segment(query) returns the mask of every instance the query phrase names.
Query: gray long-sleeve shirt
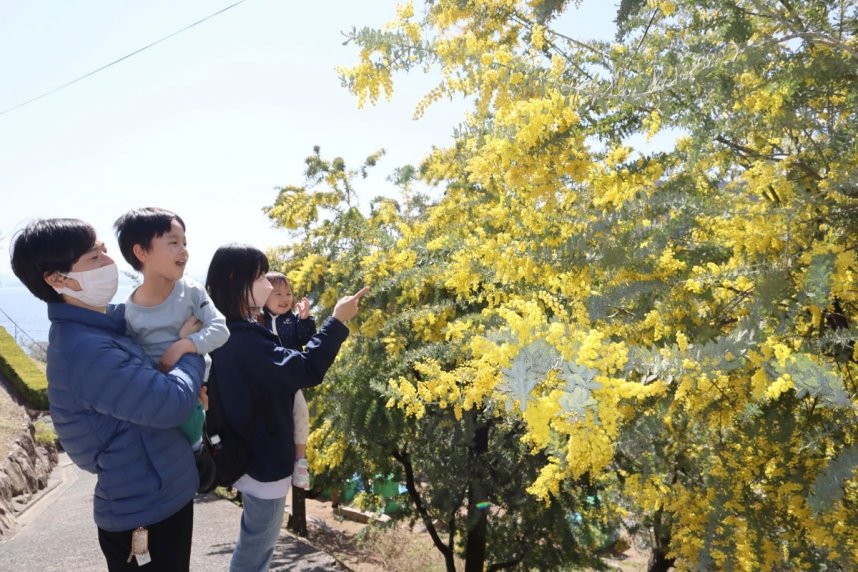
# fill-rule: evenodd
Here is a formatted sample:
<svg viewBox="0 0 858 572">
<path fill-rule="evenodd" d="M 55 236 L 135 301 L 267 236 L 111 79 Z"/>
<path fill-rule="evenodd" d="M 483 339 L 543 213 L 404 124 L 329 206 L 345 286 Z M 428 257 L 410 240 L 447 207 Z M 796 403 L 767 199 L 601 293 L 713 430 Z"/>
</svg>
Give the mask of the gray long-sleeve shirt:
<svg viewBox="0 0 858 572">
<path fill-rule="evenodd" d="M 229 334 L 224 317 L 215 307 L 201 284 L 187 279 L 177 281 L 170 295 L 159 305 L 150 307 L 138 305 L 132 301 L 133 293 L 126 302 L 125 316 L 129 335 L 141 346 L 146 354 L 157 364 L 166 349 L 179 338 L 179 331 L 184 323 L 194 314 L 203 324 L 200 331 L 189 336 L 199 354 L 206 354 L 221 346 L 228 340 Z"/>
</svg>

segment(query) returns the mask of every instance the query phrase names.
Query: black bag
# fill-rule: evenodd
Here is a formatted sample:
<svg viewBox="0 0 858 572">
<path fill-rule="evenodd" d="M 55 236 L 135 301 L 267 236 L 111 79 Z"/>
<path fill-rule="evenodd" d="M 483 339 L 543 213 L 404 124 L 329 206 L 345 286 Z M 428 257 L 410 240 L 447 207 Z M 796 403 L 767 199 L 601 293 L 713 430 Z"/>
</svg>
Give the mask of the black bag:
<svg viewBox="0 0 858 572">
<path fill-rule="evenodd" d="M 209 405 L 207 412 L 203 435 L 204 445 L 208 450 L 214 465 L 214 477 L 210 483 L 204 483 L 202 477 L 199 492 L 204 493 L 209 492 L 218 486 L 225 487 L 231 486 L 243 475 L 249 470 L 251 461 L 250 451 L 244 439 L 227 420 L 223 408 L 222 398 L 219 394 L 217 380 L 212 370 L 207 385 L 207 390 Z"/>
</svg>

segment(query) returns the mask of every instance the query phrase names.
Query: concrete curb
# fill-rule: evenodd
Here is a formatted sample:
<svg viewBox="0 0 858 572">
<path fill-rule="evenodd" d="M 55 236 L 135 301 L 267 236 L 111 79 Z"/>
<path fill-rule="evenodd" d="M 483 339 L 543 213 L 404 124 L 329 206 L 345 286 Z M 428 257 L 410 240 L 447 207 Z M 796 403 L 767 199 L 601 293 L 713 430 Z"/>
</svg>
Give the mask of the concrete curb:
<svg viewBox="0 0 858 572">
<path fill-rule="evenodd" d="M 68 487 L 74 484 L 78 478 L 76 469 L 66 455 L 60 453 L 60 460 L 53 469 L 46 487 L 37 492 L 15 515 L 18 527 L 25 526 L 39 515 L 51 501 L 54 496 L 61 494 L 63 487 Z"/>
</svg>

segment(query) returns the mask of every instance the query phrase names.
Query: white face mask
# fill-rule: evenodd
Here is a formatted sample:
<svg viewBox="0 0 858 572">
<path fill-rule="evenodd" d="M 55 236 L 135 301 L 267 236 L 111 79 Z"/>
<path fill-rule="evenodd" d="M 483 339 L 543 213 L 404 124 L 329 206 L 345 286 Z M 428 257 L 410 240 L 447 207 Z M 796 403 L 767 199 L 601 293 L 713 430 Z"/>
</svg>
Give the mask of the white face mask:
<svg viewBox="0 0 858 572">
<path fill-rule="evenodd" d="M 115 262 L 96 269 L 79 272 L 69 272 L 62 274 L 77 281 L 82 289 L 78 292 L 67 287 L 54 288 L 58 293 L 67 295 L 93 307 L 104 307 L 111 301 L 118 289 L 118 268 Z"/>
<path fill-rule="evenodd" d="M 264 275 L 253 283 L 252 287 L 251 306 L 255 308 L 260 308 L 264 306 L 273 288 L 269 280 Z"/>
</svg>

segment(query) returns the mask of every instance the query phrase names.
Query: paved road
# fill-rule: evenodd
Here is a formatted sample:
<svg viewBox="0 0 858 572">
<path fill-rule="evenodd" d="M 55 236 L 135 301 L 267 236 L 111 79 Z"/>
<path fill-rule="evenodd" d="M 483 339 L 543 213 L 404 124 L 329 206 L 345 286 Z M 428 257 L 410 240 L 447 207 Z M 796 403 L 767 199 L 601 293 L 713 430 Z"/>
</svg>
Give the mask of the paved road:
<svg viewBox="0 0 858 572">
<path fill-rule="evenodd" d="M 65 454 L 61 454 L 59 463 L 53 472 L 47 491 L 18 515 L 16 532 L 6 540 L 0 540 L 0 572 L 93 572 L 107 569 L 97 542 L 97 530 L 92 518 L 92 494 L 95 483 L 95 476 L 80 470 L 71 463 Z M 239 527 L 240 509 L 232 503 L 213 495 L 206 495 L 195 498 L 194 517 L 194 534 L 190 570 L 207 572 L 227 569 Z M 330 556 L 317 550 L 308 544 L 284 532 L 279 539 L 270 570 L 291 570 L 309 572 L 343 572 L 347 570 Z"/>
</svg>

